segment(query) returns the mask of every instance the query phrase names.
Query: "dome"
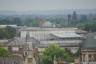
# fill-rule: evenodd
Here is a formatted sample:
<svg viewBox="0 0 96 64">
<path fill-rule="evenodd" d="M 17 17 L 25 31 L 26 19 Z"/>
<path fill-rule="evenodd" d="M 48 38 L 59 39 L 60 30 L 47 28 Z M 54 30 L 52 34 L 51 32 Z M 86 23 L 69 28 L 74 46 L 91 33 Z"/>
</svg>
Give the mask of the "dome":
<svg viewBox="0 0 96 64">
<path fill-rule="evenodd" d="M 43 27 L 54 27 L 56 25 L 50 22 L 51 21 L 46 21 L 43 25 Z"/>
</svg>

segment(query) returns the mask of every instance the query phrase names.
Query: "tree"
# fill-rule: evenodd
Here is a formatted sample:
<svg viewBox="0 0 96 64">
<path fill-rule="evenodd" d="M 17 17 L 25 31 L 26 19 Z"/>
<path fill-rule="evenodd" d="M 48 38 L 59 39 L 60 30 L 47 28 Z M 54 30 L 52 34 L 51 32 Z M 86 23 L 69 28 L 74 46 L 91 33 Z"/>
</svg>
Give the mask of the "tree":
<svg viewBox="0 0 96 64">
<path fill-rule="evenodd" d="M 0 30 L 0 39 L 3 39 L 6 35 L 5 36 L 5 31 L 4 30 Z"/>
<path fill-rule="evenodd" d="M 80 57 L 81 55 L 81 50 L 80 49 L 73 55 L 76 57 Z"/>
<path fill-rule="evenodd" d="M 0 48 L 0 57 L 5 56 L 11 56 L 11 54 L 5 49 L 1 47 Z"/>
<path fill-rule="evenodd" d="M 90 22 L 86 24 L 85 25 L 85 30 L 95 32 L 96 30 L 96 21 L 92 22 Z"/>
<path fill-rule="evenodd" d="M 88 21 L 87 15 L 80 15 L 80 17 L 78 21 L 78 25 L 80 23 L 84 24 L 89 22 Z"/>
<path fill-rule="evenodd" d="M 43 51 L 43 56 L 41 57 L 42 59 L 42 63 L 45 64 L 49 64 L 46 62 L 50 62 L 50 64 L 53 64 L 54 58 L 55 57 L 57 62 L 60 62 L 58 61 L 62 60 L 70 62 L 73 62 L 74 61 L 74 57 L 68 52 L 67 51 L 65 48 L 60 48 L 59 46 L 53 45 L 51 45 Z"/>
<path fill-rule="evenodd" d="M 42 56 L 42 62 L 43 60 L 42 64 L 53 64 L 52 58 L 49 56 Z"/>
<path fill-rule="evenodd" d="M 16 29 L 12 27 L 8 26 L 5 28 L 5 29 L 8 34 L 8 38 L 13 38 L 16 34 Z"/>
<path fill-rule="evenodd" d="M 0 29 L 0 39 L 8 39 L 13 38 L 16 34 L 16 29 L 9 26 L 8 26 L 4 29 Z"/>
<path fill-rule="evenodd" d="M 84 30 L 85 29 L 85 25 L 83 24 L 77 24 L 77 28 Z"/>
<path fill-rule="evenodd" d="M 84 24 L 80 24 L 79 23 L 78 28 L 88 31 L 95 32 L 96 30 L 96 21 L 92 22 L 91 22 Z"/>
</svg>

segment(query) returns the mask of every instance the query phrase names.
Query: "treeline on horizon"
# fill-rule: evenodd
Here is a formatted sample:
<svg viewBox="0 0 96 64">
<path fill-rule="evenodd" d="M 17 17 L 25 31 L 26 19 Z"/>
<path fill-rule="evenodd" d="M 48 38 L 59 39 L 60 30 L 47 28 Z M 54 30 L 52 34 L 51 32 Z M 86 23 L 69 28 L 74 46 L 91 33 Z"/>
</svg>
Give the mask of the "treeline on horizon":
<svg viewBox="0 0 96 64">
<path fill-rule="evenodd" d="M 75 22 L 69 21 L 68 20 L 68 15 L 56 15 L 54 16 L 55 15 L 52 16 L 48 15 L 46 16 L 47 15 L 43 16 L 39 17 L 41 16 L 27 15 L 23 16 L 25 15 L 18 16 L 12 15 L 14 16 L 0 16 L 0 25 L 9 24 L 15 24 L 19 26 L 25 26 L 38 27 L 39 26 L 40 18 L 42 18 L 47 19 L 45 20 L 55 24 L 57 28 L 58 27 L 61 27 L 59 28 L 66 27 L 76 27 L 87 30 L 88 31 L 95 31 L 96 29 L 96 14 L 86 14 L 88 15 L 83 14 L 79 14 L 75 12 L 75 20 L 76 18 Z M 74 16 L 74 11 L 73 14 L 69 14 L 69 15 Z"/>
</svg>

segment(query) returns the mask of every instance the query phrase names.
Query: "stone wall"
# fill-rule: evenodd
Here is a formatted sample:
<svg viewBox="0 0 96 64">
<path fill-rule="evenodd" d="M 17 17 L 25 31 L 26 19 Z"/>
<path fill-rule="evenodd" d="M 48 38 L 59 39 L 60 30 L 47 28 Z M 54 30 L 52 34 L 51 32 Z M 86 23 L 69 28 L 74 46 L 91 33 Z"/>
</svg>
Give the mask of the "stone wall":
<svg viewBox="0 0 96 64">
<path fill-rule="evenodd" d="M 23 64 L 23 58 L 22 58 L 18 56 L 10 56 L 8 57 L 0 57 L 0 64 Z"/>
</svg>

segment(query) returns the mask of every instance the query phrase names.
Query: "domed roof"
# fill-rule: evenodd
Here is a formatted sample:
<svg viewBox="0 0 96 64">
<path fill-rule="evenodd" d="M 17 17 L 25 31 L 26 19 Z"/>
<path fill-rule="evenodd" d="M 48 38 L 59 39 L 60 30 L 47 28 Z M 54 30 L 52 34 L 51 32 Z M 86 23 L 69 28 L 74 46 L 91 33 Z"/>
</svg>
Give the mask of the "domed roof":
<svg viewBox="0 0 96 64">
<path fill-rule="evenodd" d="M 49 21 L 45 21 L 47 22 L 43 23 L 43 27 L 53 27 L 55 25 Z"/>
</svg>

